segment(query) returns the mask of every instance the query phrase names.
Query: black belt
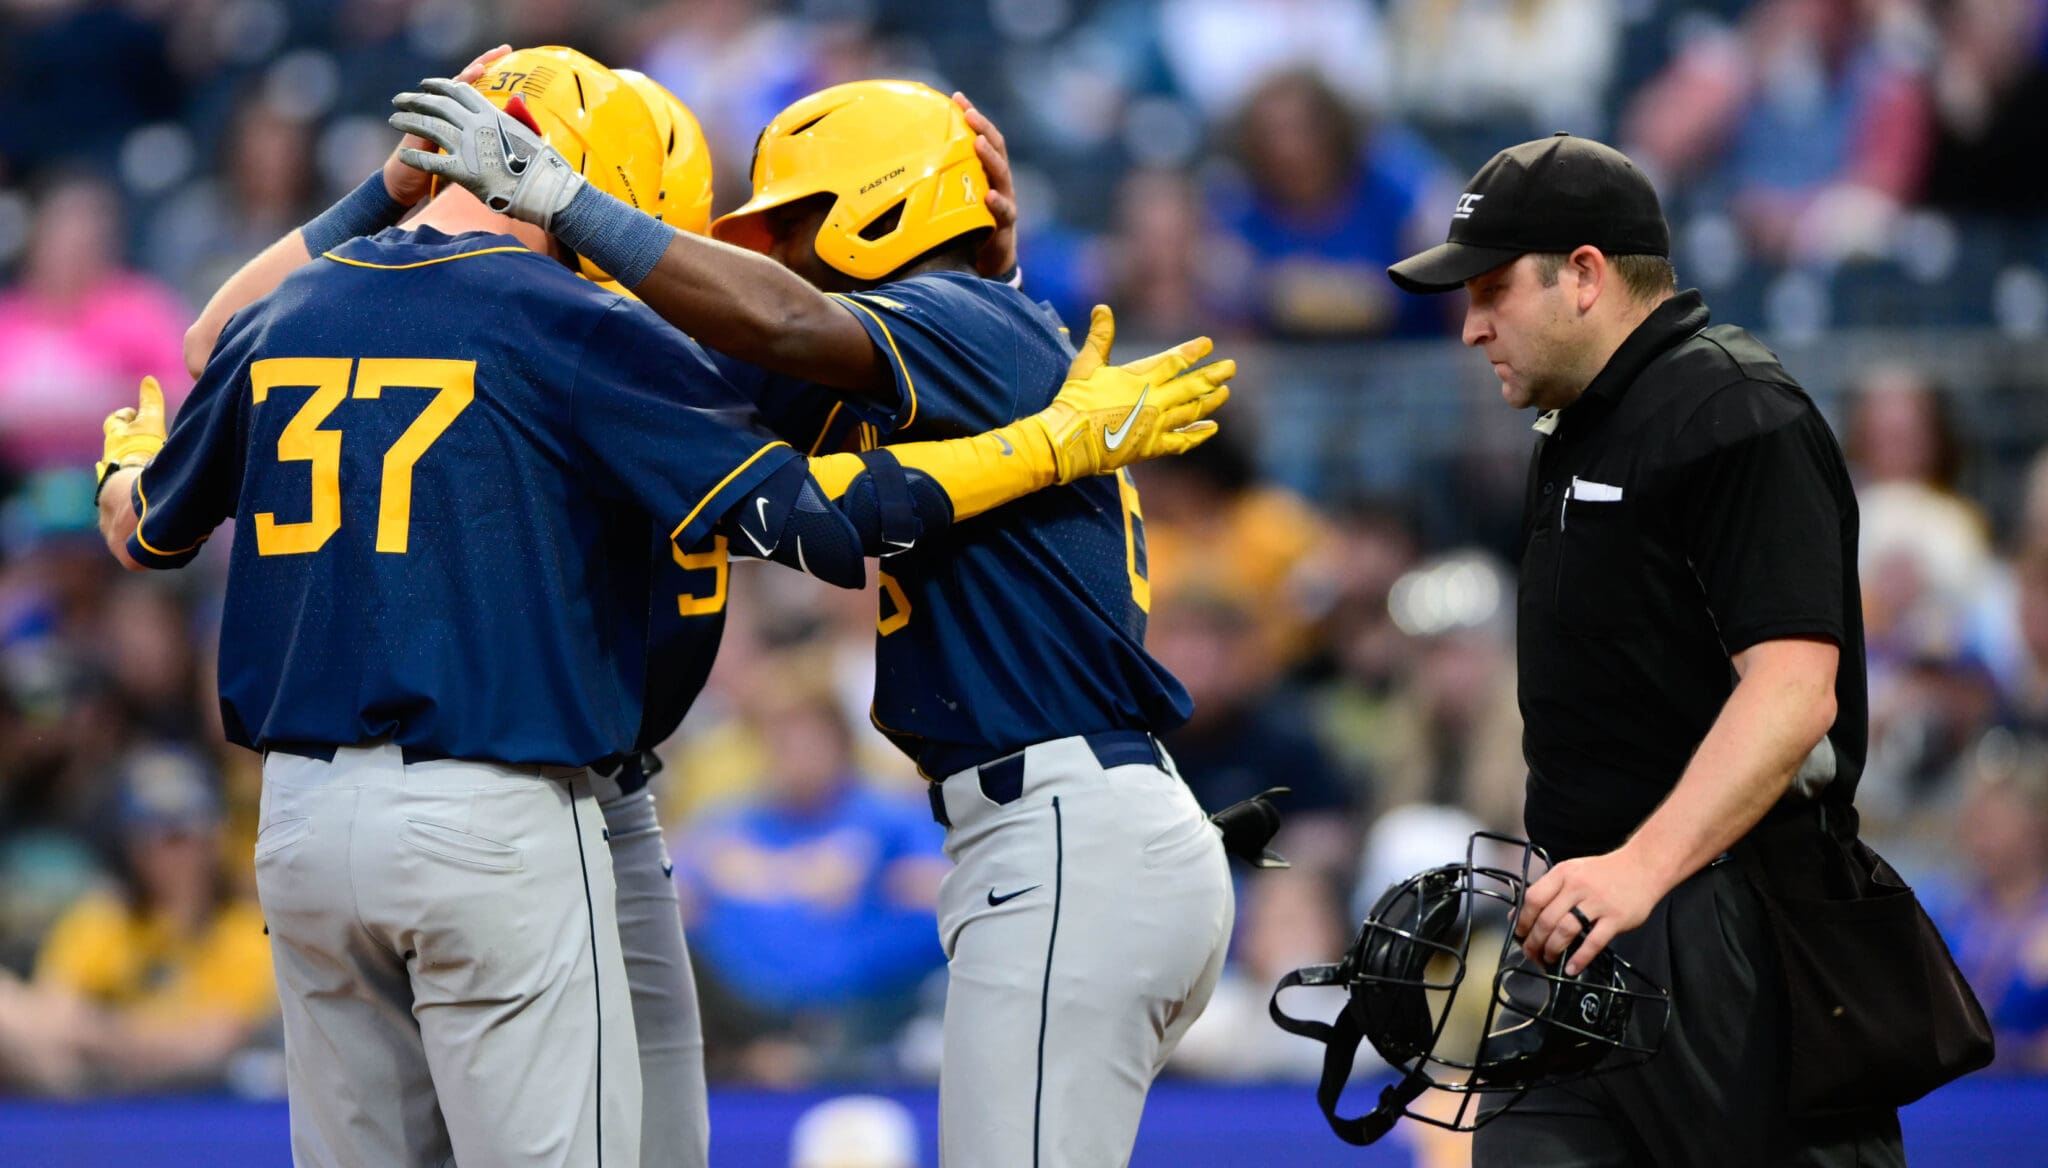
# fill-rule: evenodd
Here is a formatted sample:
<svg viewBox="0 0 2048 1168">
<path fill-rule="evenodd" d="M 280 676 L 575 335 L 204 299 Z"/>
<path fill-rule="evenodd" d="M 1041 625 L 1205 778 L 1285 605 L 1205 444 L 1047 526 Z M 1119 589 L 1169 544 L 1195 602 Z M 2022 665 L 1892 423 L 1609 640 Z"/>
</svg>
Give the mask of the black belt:
<svg viewBox="0 0 2048 1168">
<path fill-rule="evenodd" d="M 591 764 L 589 769 L 598 777 L 614 782 L 623 795 L 644 789 L 652 777 L 664 768 L 663 762 L 653 750 L 644 750 L 630 754 L 613 754 Z"/>
<path fill-rule="evenodd" d="M 1104 770 L 1123 765 L 1150 765 L 1166 769 L 1166 755 L 1156 738 L 1147 731 L 1115 730 L 1080 735 Z M 995 805 L 1006 805 L 1022 797 L 1027 748 L 974 766 L 982 793 Z M 945 807 L 941 785 L 946 779 L 942 777 L 927 784 L 934 820 L 942 826 L 951 827 Z"/>
</svg>

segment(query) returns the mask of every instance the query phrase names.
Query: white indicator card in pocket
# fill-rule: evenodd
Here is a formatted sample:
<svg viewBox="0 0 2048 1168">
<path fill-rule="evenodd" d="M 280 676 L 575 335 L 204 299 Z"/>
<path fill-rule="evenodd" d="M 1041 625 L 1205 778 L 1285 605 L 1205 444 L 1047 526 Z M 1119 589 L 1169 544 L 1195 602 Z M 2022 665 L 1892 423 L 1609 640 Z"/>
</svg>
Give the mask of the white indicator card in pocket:
<svg viewBox="0 0 2048 1168">
<path fill-rule="evenodd" d="M 1568 503 L 1574 499 L 1584 502 L 1617 502 L 1623 499 L 1623 487 L 1591 481 L 1574 476 L 1560 507 L 1560 531 L 1565 529 Z"/>
</svg>

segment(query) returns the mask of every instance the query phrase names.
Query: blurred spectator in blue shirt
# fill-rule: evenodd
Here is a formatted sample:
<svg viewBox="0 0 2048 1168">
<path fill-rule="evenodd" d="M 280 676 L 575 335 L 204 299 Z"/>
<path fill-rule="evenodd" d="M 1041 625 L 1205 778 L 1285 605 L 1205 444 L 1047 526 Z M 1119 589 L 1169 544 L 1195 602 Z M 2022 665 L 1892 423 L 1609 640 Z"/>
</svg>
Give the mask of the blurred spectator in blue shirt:
<svg viewBox="0 0 2048 1168">
<path fill-rule="evenodd" d="M 1384 271 L 1439 224 L 1443 215 L 1429 213 L 1434 171 L 1425 153 L 1404 134 L 1385 123 L 1366 128 L 1344 99 L 1314 72 L 1288 72 L 1270 78 L 1255 89 L 1240 116 L 1238 150 L 1249 186 L 1243 198 L 1222 212 L 1223 223 L 1254 258 L 1253 314 L 1271 335 L 1299 339 L 1351 339 L 1394 332 L 1435 332 L 1440 324 L 1439 307 L 1424 298 L 1399 296 Z"/>
<path fill-rule="evenodd" d="M 945 962 L 934 925 L 937 888 L 945 869 L 942 831 L 931 819 L 928 801 L 918 794 L 872 788 L 853 767 L 853 738 L 833 696 L 823 685 L 795 680 L 760 705 L 761 730 L 771 760 L 760 791 L 709 811 L 683 831 L 675 852 L 689 938 L 706 1001 L 707 1054 L 712 1075 L 789 1083 L 873 1066 L 894 1030 L 914 1012 L 917 986 Z"/>
<path fill-rule="evenodd" d="M 1879 252 L 1898 208 L 1918 195 L 1923 180 L 1933 133 L 1923 76 L 1931 35 L 1917 7 L 1855 0 L 1763 0 L 1748 11 L 1741 28 L 1694 34 L 1669 67 L 1635 96 L 1622 122 L 1627 152 L 1670 194 L 1695 181 L 1707 200 L 1731 200 L 1751 246 L 1771 259 L 1826 260 Z"/>
<path fill-rule="evenodd" d="M 1960 967 L 1988 1012 L 1997 1040 L 1997 1068 L 2019 1072 L 2048 1072 L 2048 741 L 1999 729 L 1987 734 L 1975 750 L 1969 789 L 1958 817 L 1956 849 L 1966 866 L 1959 887 L 1945 898 L 1938 886 L 1929 890 L 1929 906 L 1948 939 Z"/>
</svg>

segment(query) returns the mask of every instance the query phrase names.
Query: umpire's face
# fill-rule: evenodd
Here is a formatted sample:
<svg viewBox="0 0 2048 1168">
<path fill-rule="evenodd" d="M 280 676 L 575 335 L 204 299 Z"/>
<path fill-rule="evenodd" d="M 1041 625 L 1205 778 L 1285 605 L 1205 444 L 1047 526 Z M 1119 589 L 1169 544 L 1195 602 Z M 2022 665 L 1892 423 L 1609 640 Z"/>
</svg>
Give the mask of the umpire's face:
<svg viewBox="0 0 2048 1168">
<path fill-rule="evenodd" d="M 1514 408 L 1556 409 L 1571 404 L 1583 390 L 1586 382 L 1577 376 L 1581 343 L 1576 326 L 1580 315 L 1575 309 L 1576 273 L 1551 270 L 1546 284 L 1540 259 L 1534 255 L 1526 255 L 1465 282 L 1469 300 L 1462 335 L 1465 344 L 1483 349 L 1502 385 L 1502 398 Z"/>
</svg>

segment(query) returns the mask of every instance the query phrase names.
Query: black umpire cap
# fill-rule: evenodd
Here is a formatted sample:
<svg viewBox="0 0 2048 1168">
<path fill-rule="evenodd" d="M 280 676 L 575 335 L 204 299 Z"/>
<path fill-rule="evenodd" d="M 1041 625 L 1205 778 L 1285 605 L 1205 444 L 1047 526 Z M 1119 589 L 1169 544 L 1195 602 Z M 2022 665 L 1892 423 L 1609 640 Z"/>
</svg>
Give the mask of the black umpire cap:
<svg viewBox="0 0 2048 1168">
<path fill-rule="evenodd" d="M 1656 192 L 1641 171 L 1624 154 L 1602 143 L 1561 133 L 1499 151 L 1471 180 L 1454 209 L 1447 242 L 1391 266 L 1387 273 L 1399 287 L 1417 294 L 1444 293 L 1527 253 L 1566 253 L 1588 244 L 1611 256 L 1633 254 L 1669 257 L 1670 235 Z"/>
</svg>

